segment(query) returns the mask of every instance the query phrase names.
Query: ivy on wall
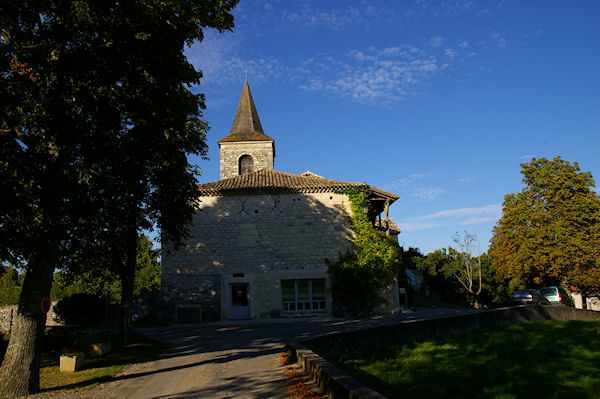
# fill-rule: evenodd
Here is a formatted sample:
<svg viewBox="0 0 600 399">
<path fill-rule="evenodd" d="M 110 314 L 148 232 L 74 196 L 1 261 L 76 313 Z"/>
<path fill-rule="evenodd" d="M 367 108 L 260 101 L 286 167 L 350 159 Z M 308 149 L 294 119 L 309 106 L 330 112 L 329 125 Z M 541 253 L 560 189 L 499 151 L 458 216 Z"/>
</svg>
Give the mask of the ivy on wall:
<svg viewBox="0 0 600 399">
<path fill-rule="evenodd" d="M 380 293 L 383 288 L 390 283 L 398 272 L 400 267 L 398 243 L 384 233 L 374 228 L 368 219 L 365 208 L 368 204 L 369 191 L 365 188 L 352 188 L 341 192 L 348 195 L 352 214 L 349 217 L 354 236 L 351 247 L 346 253 L 340 253 L 338 260 L 334 263 L 329 263 L 328 269 L 331 280 L 331 291 L 336 313 L 345 313 L 357 316 L 364 316 L 370 314 L 375 307 L 384 301 Z"/>
</svg>

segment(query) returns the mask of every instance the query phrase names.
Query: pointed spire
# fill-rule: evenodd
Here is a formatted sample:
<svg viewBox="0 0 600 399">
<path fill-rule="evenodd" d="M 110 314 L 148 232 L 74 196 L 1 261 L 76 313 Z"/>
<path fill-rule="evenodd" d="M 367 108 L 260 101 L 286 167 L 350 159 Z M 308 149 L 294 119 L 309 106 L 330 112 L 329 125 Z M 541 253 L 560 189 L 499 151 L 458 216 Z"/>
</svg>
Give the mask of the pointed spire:
<svg viewBox="0 0 600 399">
<path fill-rule="evenodd" d="M 230 134 L 218 142 L 257 141 L 272 141 L 274 140 L 264 134 L 247 80 L 244 83 L 244 84 L 231 129 Z"/>
</svg>

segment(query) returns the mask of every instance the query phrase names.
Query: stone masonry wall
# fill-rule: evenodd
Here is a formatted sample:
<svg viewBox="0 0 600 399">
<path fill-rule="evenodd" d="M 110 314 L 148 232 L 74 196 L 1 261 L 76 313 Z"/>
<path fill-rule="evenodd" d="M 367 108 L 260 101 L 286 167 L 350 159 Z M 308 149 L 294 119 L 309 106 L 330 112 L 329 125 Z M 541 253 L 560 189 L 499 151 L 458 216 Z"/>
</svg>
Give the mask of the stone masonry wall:
<svg viewBox="0 0 600 399">
<path fill-rule="evenodd" d="M 198 310 L 196 322 L 205 321 L 213 321 L 221 319 L 221 292 L 222 280 L 221 275 L 209 274 L 196 274 L 184 273 L 182 274 L 170 274 L 168 283 L 163 285 L 163 300 L 176 305 L 171 309 L 170 316 L 165 318 L 174 321 L 182 321 L 182 310 L 191 309 L 197 306 Z"/>
<path fill-rule="evenodd" d="M 7 334 L 11 329 L 11 321 L 14 325 L 14 323 L 16 316 L 18 305 L 13 305 L 0 308 L 0 334 Z M 54 311 L 54 307 L 58 301 L 53 301 L 50 310 L 47 315 L 46 325 L 49 326 L 61 325 L 63 324 Z"/>
<path fill-rule="evenodd" d="M 229 318 L 229 285 L 233 283 L 249 283 L 250 311 L 252 318 L 281 317 L 281 279 L 327 278 L 327 267 L 325 259 L 335 261 L 340 251 L 348 249 L 351 232 L 345 212 L 350 212 L 347 194 L 322 193 L 317 194 L 294 194 L 216 197 L 202 197 L 199 209 L 195 216 L 191 236 L 184 247 L 176 252 L 163 254 L 162 292 L 168 315 L 176 307 L 191 303 L 199 303 L 206 308 L 213 307 L 220 312 L 223 319 Z M 211 293 L 211 297 L 201 294 L 189 296 L 196 289 Z M 331 312 L 331 299 L 327 298 L 327 312 Z M 216 309 L 218 295 L 220 299 L 221 309 Z"/>
<path fill-rule="evenodd" d="M 254 164 L 254 171 L 262 170 L 266 168 L 272 170 L 274 169 L 274 146 L 273 142 L 227 142 L 220 144 L 220 179 L 224 179 L 234 177 L 239 175 L 239 158 L 243 155 L 249 155 L 253 158 Z"/>
</svg>

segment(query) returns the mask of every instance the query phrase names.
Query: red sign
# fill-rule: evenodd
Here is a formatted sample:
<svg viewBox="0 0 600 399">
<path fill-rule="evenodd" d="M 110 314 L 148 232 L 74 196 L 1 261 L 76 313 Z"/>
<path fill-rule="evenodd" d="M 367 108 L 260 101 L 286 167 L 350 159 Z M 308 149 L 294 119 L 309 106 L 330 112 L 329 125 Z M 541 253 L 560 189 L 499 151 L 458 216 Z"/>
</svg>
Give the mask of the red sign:
<svg viewBox="0 0 600 399">
<path fill-rule="evenodd" d="M 41 304 L 41 309 L 44 314 L 47 314 L 49 311 L 51 307 L 51 302 L 49 298 L 47 297 L 46 297 L 42 299 Z"/>
</svg>

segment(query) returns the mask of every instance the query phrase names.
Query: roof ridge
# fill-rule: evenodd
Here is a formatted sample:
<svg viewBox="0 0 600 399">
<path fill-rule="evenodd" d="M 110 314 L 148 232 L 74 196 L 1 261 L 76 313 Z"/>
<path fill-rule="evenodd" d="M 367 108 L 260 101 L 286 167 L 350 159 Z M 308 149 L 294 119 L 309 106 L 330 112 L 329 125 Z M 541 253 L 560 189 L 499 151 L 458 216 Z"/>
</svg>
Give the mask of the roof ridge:
<svg viewBox="0 0 600 399">
<path fill-rule="evenodd" d="M 399 197 L 395 194 L 389 193 L 371 186 L 363 182 L 348 182 L 337 180 L 327 179 L 322 177 L 306 176 L 264 168 L 260 170 L 212 182 L 204 183 L 199 185 L 200 192 L 204 195 L 221 195 L 225 193 L 242 192 L 264 192 L 268 191 L 291 192 L 335 192 L 346 188 L 355 187 L 366 187 L 372 192 L 394 201 Z"/>
</svg>

